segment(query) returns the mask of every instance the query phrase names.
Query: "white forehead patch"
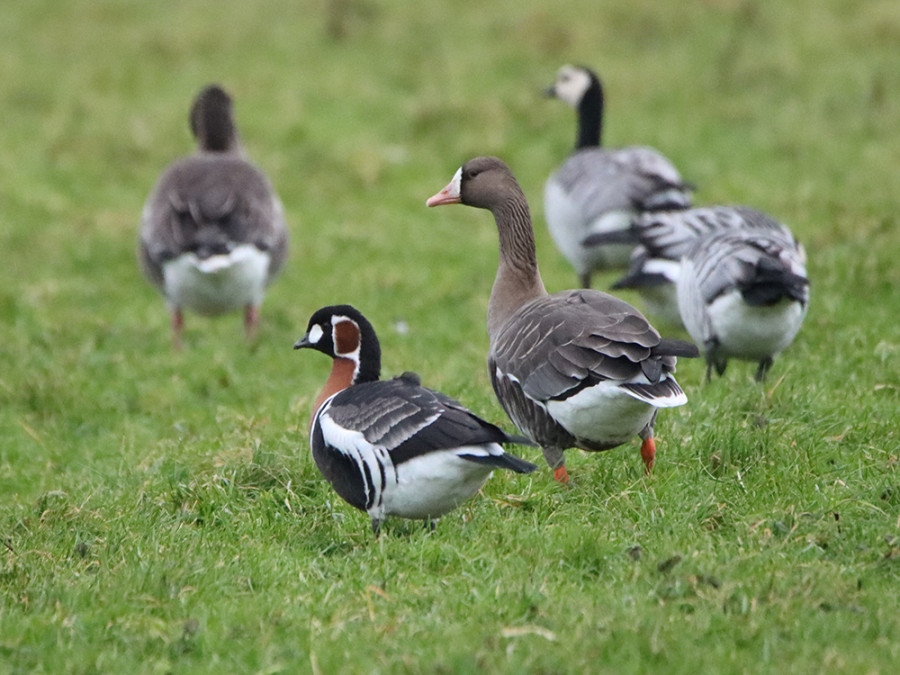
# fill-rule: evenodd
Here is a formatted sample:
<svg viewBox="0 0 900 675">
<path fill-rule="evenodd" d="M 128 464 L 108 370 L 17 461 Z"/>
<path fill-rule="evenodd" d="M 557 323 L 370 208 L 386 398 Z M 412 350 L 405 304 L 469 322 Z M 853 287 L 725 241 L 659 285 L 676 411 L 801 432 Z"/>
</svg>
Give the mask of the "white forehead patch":
<svg viewBox="0 0 900 675">
<path fill-rule="evenodd" d="M 307 338 L 308 342 L 312 344 L 317 344 L 324 334 L 322 329 L 320 325 L 316 324 L 309 330 Z"/>
</svg>

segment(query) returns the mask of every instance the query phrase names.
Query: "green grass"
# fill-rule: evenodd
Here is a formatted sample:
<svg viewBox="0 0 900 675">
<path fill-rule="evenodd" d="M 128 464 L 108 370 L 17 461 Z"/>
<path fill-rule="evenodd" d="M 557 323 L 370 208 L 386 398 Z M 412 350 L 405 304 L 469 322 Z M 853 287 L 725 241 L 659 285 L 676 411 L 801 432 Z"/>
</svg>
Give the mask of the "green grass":
<svg viewBox="0 0 900 675">
<path fill-rule="evenodd" d="M 896 422 L 900 399 L 898 162 L 900 6 L 894 0 L 694 3 L 623 2 L 347 2 L 343 39 L 328 35 L 325 3 L 38 0 L 4 7 L 0 73 L 0 490 L 0 671 L 13 673 L 332 672 L 894 672 L 900 653 L 900 440 Z M 657 145 L 699 186 L 698 202 L 751 203 L 788 223 L 808 248 L 813 299 L 805 326 L 761 387 L 752 381 L 753 364 L 733 363 L 725 377 L 705 386 L 700 361 L 678 364 L 690 405 L 661 415 L 657 469 L 644 478 L 636 444 L 598 456 L 569 452 L 574 489 L 555 485 L 547 468 L 529 476 L 496 475 L 481 494 L 427 532 L 414 523 L 390 520 L 376 541 L 365 516 L 338 500 L 314 469 L 305 436 L 311 401 L 329 369 L 327 358 L 290 349 L 314 309 L 348 301 L 367 314 L 381 334 L 387 375 L 408 370 L 509 429 L 484 370 L 486 300 L 496 264 L 496 235 L 489 214 L 461 208 L 426 210 L 424 204 L 471 155 L 494 153 L 507 159 L 532 201 L 544 280 L 551 290 L 571 287 L 575 279 L 542 226 L 541 184 L 575 139 L 572 111 L 538 96 L 560 64 L 572 61 L 597 66 L 607 84 L 607 142 Z M 258 345 L 245 345 L 238 315 L 210 321 L 188 315 L 184 353 L 171 353 L 164 303 L 138 273 L 134 252 L 139 211 L 157 175 L 168 162 L 192 149 L 185 118 L 193 94 L 208 81 L 219 81 L 235 95 L 238 123 L 250 156 L 269 173 L 285 203 L 293 238 L 290 265 L 267 297 Z"/>
</svg>

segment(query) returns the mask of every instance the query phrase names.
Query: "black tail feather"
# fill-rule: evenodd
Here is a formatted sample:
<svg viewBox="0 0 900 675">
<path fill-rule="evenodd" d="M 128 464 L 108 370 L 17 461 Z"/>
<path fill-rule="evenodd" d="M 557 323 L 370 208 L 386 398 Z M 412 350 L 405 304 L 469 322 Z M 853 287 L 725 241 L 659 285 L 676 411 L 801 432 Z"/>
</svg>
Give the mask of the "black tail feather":
<svg viewBox="0 0 900 675">
<path fill-rule="evenodd" d="M 694 344 L 683 340 L 662 338 L 660 342 L 656 347 L 652 348 L 652 354 L 662 356 L 672 356 L 688 358 L 696 358 L 700 356 L 698 347 Z"/>
<path fill-rule="evenodd" d="M 459 454 L 460 457 L 469 461 L 490 466 L 496 468 L 507 469 L 522 474 L 527 474 L 533 472 L 538 468 L 536 465 L 509 453 L 505 453 L 501 455 L 477 455 Z"/>
<path fill-rule="evenodd" d="M 638 236 L 637 231 L 633 228 L 622 230 L 614 230 L 610 231 L 593 233 L 584 238 L 581 242 L 583 246 L 592 247 L 613 244 L 638 244 Z"/>
<path fill-rule="evenodd" d="M 618 280 L 611 285 L 612 290 L 656 287 L 666 285 L 672 282 L 664 275 L 657 273 L 638 272 L 634 274 L 630 274 Z"/>
</svg>

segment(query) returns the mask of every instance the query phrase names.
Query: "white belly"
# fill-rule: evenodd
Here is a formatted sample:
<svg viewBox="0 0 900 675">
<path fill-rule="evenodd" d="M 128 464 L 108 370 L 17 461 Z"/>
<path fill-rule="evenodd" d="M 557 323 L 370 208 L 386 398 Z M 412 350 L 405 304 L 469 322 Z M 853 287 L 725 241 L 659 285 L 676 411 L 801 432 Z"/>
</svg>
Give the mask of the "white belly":
<svg viewBox="0 0 900 675">
<path fill-rule="evenodd" d="M 252 245 L 241 245 L 226 255 L 218 255 L 202 260 L 192 253 L 184 254 L 164 264 L 163 269 L 165 294 L 171 307 L 186 308 L 199 314 L 214 315 L 250 305 L 255 306 L 261 305 L 267 280 L 269 264 L 269 255 Z"/>
<path fill-rule="evenodd" d="M 405 462 L 397 467 L 396 483 L 388 484 L 383 493 L 383 514 L 413 519 L 436 518 L 452 510 L 464 501 L 476 494 L 493 472 L 490 467 L 457 457 L 455 453 L 466 448 L 452 450 L 431 453 Z M 483 454 L 483 450 L 477 450 L 478 454 Z"/>
<path fill-rule="evenodd" d="M 680 267 L 678 262 L 660 259 L 653 259 L 646 262 L 643 267 L 643 271 L 649 274 L 659 274 L 669 279 L 669 283 L 665 283 L 637 288 L 647 313 L 660 318 L 674 326 L 682 326 L 678 304 L 676 284 Z"/>
<path fill-rule="evenodd" d="M 791 344 L 800 328 L 807 310 L 798 302 L 786 299 L 773 306 L 761 307 L 747 305 L 741 297 L 739 291 L 735 290 L 721 296 L 710 305 L 707 310 L 713 333 L 718 339 L 722 353 L 727 356 L 752 360 L 759 360 L 778 354 Z"/>
<path fill-rule="evenodd" d="M 579 273 L 583 273 L 609 266 L 626 266 L 633 245 L 615 245 L 592 247 L 584 247 L 581 242 L 590 234 L 597 232 L 615 231 L 629 228 L 633 215 L 630 211 L 610 211 L 597 218 L 592 222 L 588 222 L 577 203 L 563 189 L 552 177 L 545 186 L 545 216 L 550 234 L 562 254 Z"/>
<path fill-rule="evenodd" d="M 656 408 L 637 399 L 612 384 L 601 383 L 593 387 L 587 388 L 575 395 L 563 401 L 547 401 L 545 405 L 549 413 L 570 433 L 576 437 L 610 445 L 623 443 L 635 436 L 652 420 Z"/>
</svg>

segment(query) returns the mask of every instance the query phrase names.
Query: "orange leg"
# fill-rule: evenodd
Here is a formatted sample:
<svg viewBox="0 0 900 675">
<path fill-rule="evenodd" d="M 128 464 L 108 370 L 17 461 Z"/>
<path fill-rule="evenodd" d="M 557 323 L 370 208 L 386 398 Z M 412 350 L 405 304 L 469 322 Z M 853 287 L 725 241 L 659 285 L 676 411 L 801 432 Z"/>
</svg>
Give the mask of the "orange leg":
<svg viewBox="0 0 900 675">
<path fill-rule="evenodd" d="M 257 329 L 259 322 L 259 308 L 251 305 L 245 306 L 244 322 L 245 332 L 247 340 L 252 342 L 256 339 Z"/>
<path fill-rule="evenodd" d="M 172 345 L 174 350 L 181 351 L 182 347 L 182 335 L 184 323 L 184 319 L 182 311 L 179 309 L 175 309 L 172 313 L 171 319 L 172 337 Z"/>
<path fill-rule="evenodd" d="M 565 466 L 560 466 L 554 470 L 554 477 L 556 481 L 563 483 L 569 483 L 569 476 L 566 470 Z"/>
<path fill-rule="evenodd" d="M 645 465 L 645 471 L 649 475 L 654 464 L 656 448 L 654 438 L 650 437 L 643 440 L 641 447 L 641 455 Z"/>
</svg>

